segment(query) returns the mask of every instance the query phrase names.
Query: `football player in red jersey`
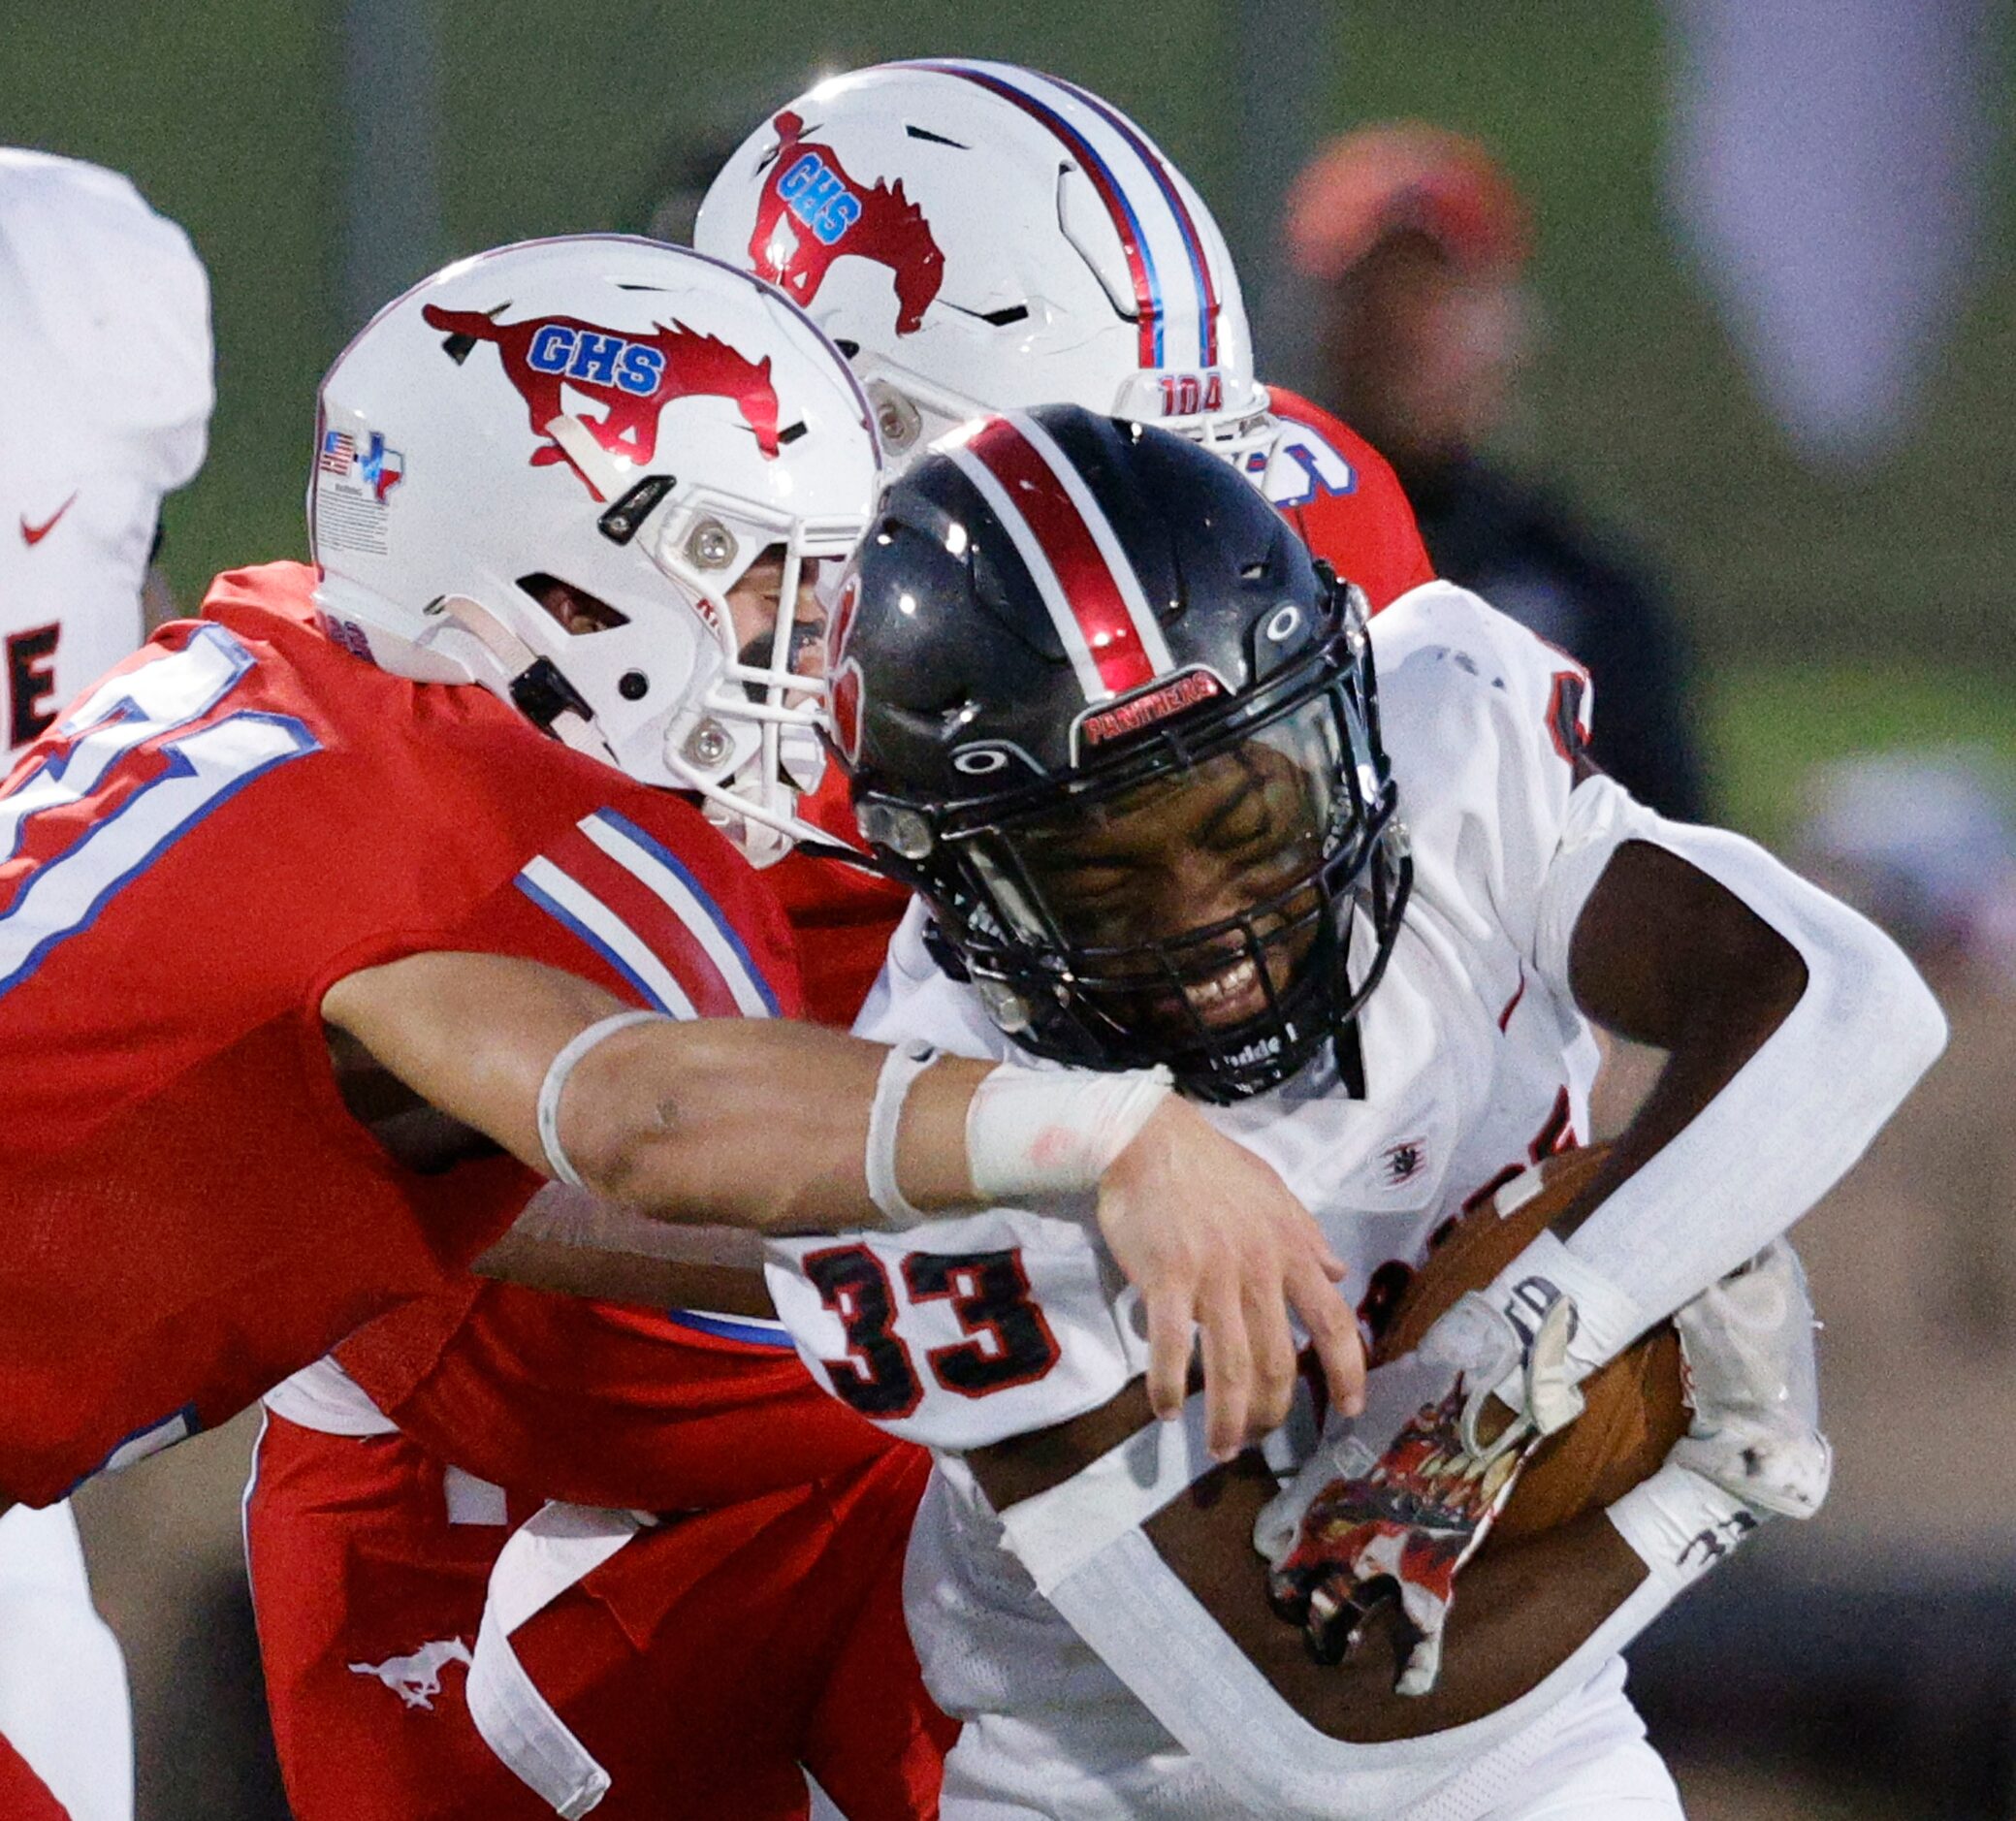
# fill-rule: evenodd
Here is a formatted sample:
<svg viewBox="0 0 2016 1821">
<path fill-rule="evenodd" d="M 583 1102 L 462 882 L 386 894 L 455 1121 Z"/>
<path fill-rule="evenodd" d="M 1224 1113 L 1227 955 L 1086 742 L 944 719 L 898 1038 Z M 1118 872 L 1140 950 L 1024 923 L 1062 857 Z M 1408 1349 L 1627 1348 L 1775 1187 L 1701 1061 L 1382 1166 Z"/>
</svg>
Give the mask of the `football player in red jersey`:
<svg viewBox="0 0 2016 1821">
<path fill-rule="evenodd" d="M 1287 1303 L 1320 1333 L 1347 1397 L 1360 1374 L 1331 1259 L 1279 1181 L 1208 1134 L 1151 1078 L 1065 1081 L 934 1067 L 782 1019 L 796 994 L 783 918 L 728 835 L 758 850 L 791 827 L 789 784 L 812 753 L 803 570 L 859 534 L 876 470 L 862 399 L 834 351 L 777 295 L 707 261 L 645 243 L 594 238 L 534 243 L 458 264 L 387 308 L 341 357 L 323 388 L 310 507 L 317 567 L 244 571 L 87 693 L 22 755 L 0 794 L 0 1035 L 16 1064 L 0 1127 L 1 1502 L 39 1503 L 218 1421 L 400 1298 L 449 1288 L 552 1175 L 669 1219 L 783 1230 L 963 1204 L 1001 1188 L 1097 1190 L 1101 1223 L 1142 1280 L 1174 1404 L 1199 1323 L 1227 1444 L 1278 1413 L 1293 1376 Z"/>
<path fill-rule="evenodd" d="M 37 1503 L 221 1420 L 398 1301 L 464 1292 L 459 1269 L 502 1235 L 550 1175 L 674 1219 L 784 1230 L 966 1202 L 1005 1182 L 1100 1191 L 1104 1222 L 1142 1277 L 1175 1401 L 1199 1317 L 1229 1442 L 1284 1404 L 1294 1371 L 1285 1301 L 1325 1335 L 1345 1395 L 1358 1383 L 1354 1342 L 1328 1254 L 1277 1180 L 1209 1134 L 1151 1078 L 1072 1082 L 933 1068 L 800 1024 L 784 919 L 743 852 L 775 850 L 814 754 L 805 567 L 858 536 L 876 479 L 865 403 L 839 356 L 775 292 L 688 253 L 598 237 L 529 244 L 457 265 L 386 309 L 339 360 L 322 394 L 310 508 L 317 566 L 243 571 L 86 694 L 22 755 L 0 796 L 0 1034 L 16 1065 L 0 1127 L 1 1503 Z M 797 1492 L 800 1556 L 905 1490 L 882 1450 L 806 1420 L 790 1426 L 817 1472 L 861 1467 L 848 1487 L 807 1491 L 804 1460 L 769 1483 Z M 446 1657 L 426 1639 L 373 1661 L 418 1698 Z M 712 1596 L 739 1611 L 741 1561 L 725 1558 Z"/>
<path fill-rule="evenodd" d="M 1282 388 L 1259 384 L 1237 275 L 1215 219 L 1184 176 L 1128 116 L 1079 86 L 1008 64 L 942 59 L 878 66 L 829 80 L 768 117 L 729 159 L 708 192 L 693 232 L 697 248 L 781 284 L 849 356 L 874 404 L 886 459 L 900 468 L 956 422 L 994 411 L 1063 401 L 1176 431 L 1222 454 L 1266 495 L 1315 552 L 1364 591 L 1373 611 L 1434 575 L 1406 498 L 1386 460 L 1340 421 Z M 810 1000 L 835 1019 L 865 997 L 906 899 L 884 881 L 796 853 L 774 876 L 799 926 L 820 932 L 802 953 Z M 830 777 L 814 809 L 831 827 L 852 830 L 844 798 Z"/>
</svg>

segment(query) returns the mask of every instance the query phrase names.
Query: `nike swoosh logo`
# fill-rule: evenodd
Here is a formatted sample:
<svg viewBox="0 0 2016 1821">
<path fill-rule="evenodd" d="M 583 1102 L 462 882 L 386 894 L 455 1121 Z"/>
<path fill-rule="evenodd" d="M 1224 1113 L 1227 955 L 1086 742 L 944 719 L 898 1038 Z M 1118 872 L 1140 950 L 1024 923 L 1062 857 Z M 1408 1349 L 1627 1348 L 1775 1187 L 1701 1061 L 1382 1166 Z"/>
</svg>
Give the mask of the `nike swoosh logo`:
<svg viewBox="0 0 2016 1821">
<path fill-rule="evenodd" d="M 24 514 L 18 522 L 24 543 L 31 548 L 40 543 L 54 527 L 75 502 L 79 495 L 74 493 L 48 520 L 38 527 L 31 526 Z"/>
</svg>

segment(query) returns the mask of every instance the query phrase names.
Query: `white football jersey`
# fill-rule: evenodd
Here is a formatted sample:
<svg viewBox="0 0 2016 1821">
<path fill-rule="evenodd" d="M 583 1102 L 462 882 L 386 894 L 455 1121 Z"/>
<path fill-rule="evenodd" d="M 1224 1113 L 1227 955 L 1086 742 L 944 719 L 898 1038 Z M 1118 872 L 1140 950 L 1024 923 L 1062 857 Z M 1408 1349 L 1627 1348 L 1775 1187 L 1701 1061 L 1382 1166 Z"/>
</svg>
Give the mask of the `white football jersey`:
<svg viewBox="0 0 2016 1821">
<path fill-rule="evenodd" d="M 1596 1047 L 1567 990 L 1565 945 L 1577 907 L 1552 904 L 1546 888 L 1562 833 L 1589 700 L 1584 672 L 1474 596 L 1441 583 L 1411 591 L 1372 622 L 1383 728 L 1414 850 L 1415 887 L 1391 963 L 1360 1020 L 1367 1093 L 1354 1100 L 1327 1062 L 1265 1094 L 1204 1113 L 1265 1159 L 1317 1218 L 1352 1273 L 1347 1284 L 1373 1327 L 1397 1298 L 1436 1230 L 1542 1156 L 1584 1136 Z M 772 1295 L 813 1372 L 847 1403 L 896 1434 L 943 1450 L 968 1450 L 1100 1408 L 1146 1364 L 1143 1330 L 1084 1206 L 996 1210 L 889 1234 L 781 1242 L 770 1249 Z M 1015 1055 L 970 987 L 942 974 L 924 947 L 922 907 L 912 905 L 857 1030 L 883 1042 L 917 1037 L 967 1056 Z"/>
<path fill-rule="evenodd" d="M 1207 1117 L 1267 1160 L 1321 1222 L 1368 1318 L 1391 1308 L 1438 1230 L 1544 1154 L 1584 1136 L 1596 1045 L 1568 990 L 1567 944 L 1604 846 L 1625 838 L 1616 816 L 1571 812 L 1576 756 L 1586 737 L 1590 696 L 1583 669 L 1470 593 L 1437 583 L 1405 594 L 1372 622 L 1382 725 L 1412 844 L 1416 883 L 1391 965 L 1360 1018 L 1366 1096 L 1354 1100 L 1327 1065 Z M 946 1813 L 1068 1815 L 1094 1821 L 1246 1813 L 1040 1597 L 956 1454 L 1100 1407 L 1145 1366 L 1146 1347 L 1133 1302 L 1083 1206 L 992 1211 L 902 1232 L 772 1243 L 768 1275 L 777 1306 L 814 1375 L 862 1414 L 942 1455 L 912 1535 L 906 1612 L 933 1697 L 968 1725 L 946 1770 Z M 922 911 L 913 905 L 857 1030 L 886 1042 L 917 1037 L 969 1056 L 1014 1055 L 970 988 L 943 974 L 924 948 Z M 1548 1782 L 1557 1739 L 1595 1740 L 1606 1752 L 1645 1751 L 1616 1665 L 1473 1766 L 1478 1787 Z"/>
<path fill-rule="evenodd" d="M 22 745 L 53 720 L 69 701 L 138 646 L 142 637 L 141 593 L 162 497 L 192 478 L 204 458 L 212 389 L 208 288 L 203 268 L 181 229 L 153 211 L 126 178 L 90 165 L 30 151 L 0 148 L 0 751 Z"/>
</svg>

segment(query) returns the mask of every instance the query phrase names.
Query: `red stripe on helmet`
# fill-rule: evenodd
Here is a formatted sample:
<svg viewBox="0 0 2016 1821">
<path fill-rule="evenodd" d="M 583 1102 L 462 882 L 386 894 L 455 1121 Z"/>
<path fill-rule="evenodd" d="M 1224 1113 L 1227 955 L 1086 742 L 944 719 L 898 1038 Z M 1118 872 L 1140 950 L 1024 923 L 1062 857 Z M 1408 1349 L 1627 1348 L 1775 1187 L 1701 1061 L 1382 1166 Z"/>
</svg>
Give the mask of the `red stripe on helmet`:
<svg viewBox="0 0 2016 1821">
<path fill-rule="evenodd" d="M 1132 207 L 1090 141 L 1060 113 L 991 73 L 955 63 L 924 61 L 915 66 L 966 80 L 1005 99 L 1047 129 L 1073 153 L 1102 202 L 1121 241 L 1136 302 L 1137 354 L 1140 367 L 1150 369 L 1159 366 L 1156 335 L 1161 310 Z M 1215 313 L 1209 319 L 1215 348 Z"/>
<path fill-rule="evenodd" d="M 1106 690 L 1117 695 L 1151 683 L 1157 675 L 1116 579 L 1080 510 L 1040 453 L 1008 418 L 997 418 L 975 435 L 966 447 L 989 469 L 1017 510 L 1051 566 Z"/>
<path fill-rule="evenodd" d="M 1218 327 L 1221 304 L 1207 249 L 1170 168 L 1129 118 L 1092 92 L 1061 79 L 1051 79 L 1103 117 L 1130 144 L 1154 178 L 1173 213 L 1202 293 L 1201 363 L 1208 368 L 1218 362 Z"/>
</svg>

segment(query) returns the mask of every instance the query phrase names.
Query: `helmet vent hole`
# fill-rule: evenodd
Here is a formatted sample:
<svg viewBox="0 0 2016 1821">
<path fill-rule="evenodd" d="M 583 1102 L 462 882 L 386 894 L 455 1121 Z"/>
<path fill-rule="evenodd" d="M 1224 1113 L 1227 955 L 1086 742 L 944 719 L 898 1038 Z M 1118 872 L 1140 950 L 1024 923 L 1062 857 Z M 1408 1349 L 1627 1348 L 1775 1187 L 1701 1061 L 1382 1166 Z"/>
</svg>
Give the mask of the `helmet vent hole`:
<svg viewBox="0 0 2016 1821">
<path fill-rule="evenodd" d="M 970 145 L 912 123 L 906 123 L 906 136 L 912 139 L 963 150 L 971 149 Z"/>
<path fill-rule="evenodd" d="M 627 625 L 629 617 L 587 591 L 541 571 L 519 578 L 517 585 L 570 635 L 581 636 Z"/>
</svg>

